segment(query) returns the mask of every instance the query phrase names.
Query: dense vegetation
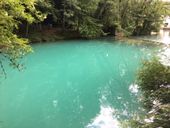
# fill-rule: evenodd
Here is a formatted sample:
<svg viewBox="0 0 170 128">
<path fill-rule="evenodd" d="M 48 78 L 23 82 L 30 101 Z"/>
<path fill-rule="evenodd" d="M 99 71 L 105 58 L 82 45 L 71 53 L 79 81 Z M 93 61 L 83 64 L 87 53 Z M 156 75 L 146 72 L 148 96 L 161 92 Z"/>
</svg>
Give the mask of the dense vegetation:
<svg viewBox="0 0 170 128">
<path fill-rule="evenodd" d="M 28 41 L 25 37 L 30 38 L 29 35 L 35 33 L 43 31 L 47 29 L 53 30 L 54 34 L 58 34 L 58 30 L 62 31 L 62 33 L 66 33 L 69 31 L 74 31 L 77 37 L 93 38 L 105 35 L 114 35 L 118 34 L 129 35 L 147 35 L 151 33 L 151 31 L 158 31 L 161 23 L 162 23 L 162 16 L 167 13 L 166 10 L 169 5 L 165 4 L 159 0 L 1 0 L 0 3 L 0 52 L 1 56 L 0 60 L 0 64 L 2 72 L 5 73 L 3 66 L 3 60 L 8 59 L 11 65 L 15 67 L 20 68 L 18 61 L 18 59 L 23 57 L 26 54 L 31 51 L 31 47 L 28 45 Z M 145 99 L 145 105 L 150 112 L 147 113 L 148 118 L 152 118 L 149 124 L 143 121 L 139 121 L 135 122 L 136 127 L 147 128 L 152 128 L 159 127 L 168 128 L 170 119 L 170 72 L 170 67 L 162 65 L 160 62 L 154 59 L 154 60 L 145 62 L 143 67 L 139 73 L 139 77 L 138 81 L 140 86 L 144 93 Z"/>
<path fill-rule="evenodd" d="M 17 30 L 19 25 L 25 22 L 26 24 L 30 24 L 37 21 L 43 21 L 46 15 L 41 12 L 37 10 L 35 6 L 38 4 L 38 1 L 34 0 L 1 0 L 0 3 L 0 40 L 1 38 L 0 45 L 0 52 L 1 56 L 0 63 L 3 74 L 5 73 L 3 66 L 3 61 L 4 59 L 8 59 L 9 60 L 11 65 L 15 67 L 20 68 L 20 66 L 18 62 L 18 59 L 25 55 L 27 53 L 31 51 L 31 47 L 28 44 L 28 40 L 24 38 L 19 37 L 19 35 L 17 35 Z"/>
<path fill-rule="evenodd" d="M 143 102 L 145 107 L 148 112 L 143 118 L 135 121 L 132 121 L 132 128 L 134 127 L 137 128 L 169 128 L 170 120 L 169 121 L 170 117 L 170 66 L 166 66 L 162 64 L 161 63 L 159 60 L 154 58 L 155 59 L 145 61 L 138 74 L 138 84 L 144 94 Z"/>
<path fill-rule="evenodd" d="M 56 0 L 52 0 L 49 2 L 53 5 L 50 12 L 50 14 L 47 18 L 45 22 L 41 24 L 49 24 L 55 27 L 62 26 L 63 31 L 67 30 L 71 30 L 75 31 L 80 34 L 81 37 L 85 37 L 90 38 L 97 37 L 106 34 L 115 35 L 116 31 L 122 33 L 126 35 L 141 35 L 150 34 L 151 31 L 158 31 L 163 17 L 162 17 L 166 12 L 166 7 L 164 3 L 159 0 L 147 0 L 149 1 L 143 0 L 60 0 L 54 1 Z M 44 12 L 48 10 L 43 9 Z"/>
</svg>

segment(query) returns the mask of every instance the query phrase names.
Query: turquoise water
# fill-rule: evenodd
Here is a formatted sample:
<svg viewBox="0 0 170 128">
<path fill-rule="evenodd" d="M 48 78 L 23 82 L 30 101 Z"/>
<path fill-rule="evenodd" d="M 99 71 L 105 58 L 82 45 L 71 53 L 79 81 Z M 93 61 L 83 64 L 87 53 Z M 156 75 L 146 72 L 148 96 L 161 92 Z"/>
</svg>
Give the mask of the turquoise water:
<svg viewBox="0 0 170 128">
<path fill-rule="evenodd" d="M 34 52 L 23 59 L 23 63 L 25 64 L 25 69 L 20 72 L 6 66 L 7 79 L 1 79 L 0 84 L 0 128 L 119 128 L 119 120 L 130 118 L 135 113 L 141 112 L 136 93 L 138 92 L 136 85 L 134 84 L 136 71 L 140 64 L 142 59 L 150 54 L 150 48 L 143 46 L 128 45 L 124 43 L 104 40 L 99 41 L 95 40 L 93 41 L 67 41 L 63 42 L 33 45 Z"/>
</svg>

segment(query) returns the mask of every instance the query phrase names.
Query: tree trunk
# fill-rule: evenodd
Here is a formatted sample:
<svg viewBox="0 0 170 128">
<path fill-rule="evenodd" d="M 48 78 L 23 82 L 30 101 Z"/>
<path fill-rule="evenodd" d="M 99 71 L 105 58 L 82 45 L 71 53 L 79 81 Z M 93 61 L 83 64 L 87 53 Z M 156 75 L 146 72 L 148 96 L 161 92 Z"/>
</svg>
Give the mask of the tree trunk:
<svg viewBox="0 0 170 128">
<path fill-rule="evenodd" d="M 26 26 L 26 31 L 25 36 L 28 37 L 29 29 L 29 23 L 27 21 Z"/>
<path fill-rule="evenodd" d="M 64 0 L 63 5 L 63 17 L 62 26 L 64 32 L 65 30 L 65 7 L 66 1 Z"/>
</svg>

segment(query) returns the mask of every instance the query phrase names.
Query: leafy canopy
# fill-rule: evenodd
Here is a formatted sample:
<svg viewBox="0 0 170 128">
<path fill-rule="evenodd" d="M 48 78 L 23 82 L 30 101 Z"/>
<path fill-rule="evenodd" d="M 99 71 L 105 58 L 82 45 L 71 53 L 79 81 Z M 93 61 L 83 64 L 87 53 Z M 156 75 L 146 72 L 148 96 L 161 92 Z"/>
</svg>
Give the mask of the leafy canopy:
<svg viewBox="0 0 170 128">
<path fill-rule="evenodd" d="M 135 121 L 133 121 L 132 125 L 131 123 L 132 127 L 143 128 L 159 128 L 157 127 L 165 128 L 169 128 L 170 120 L 170 85 L 170 67 L 168 66 L 163 65 L 158 59 L 154 58 L 155 59 L 145 61 L 138 74 L 138 84 L 144 93 L 143 103 L 144 101 L 145 105 L 146 109 L 147 107 L 148 112 L 145 116 L 144 119 L 140 119 Z"/>
<path fill-rule="evenodd" d="M 3 66 L 3 61 L 4 59 L 8 59 L 10 62 L 12 66 L 20 68 L 19 67 L 18 59 L 22 57 L 24 55 L 31 51 L 31 47 L 28 44 L 28 40 L 18 37 L 15 33 L 15 32 L 18 28 L 18 26 L 22 21 L 26 21 L 31 24 L 32 23 L 38 20 L 42 20 L 44 19 L 46 15 L 41 13 L 41 12 L 36 10 L 36 5 L 37 5 L 39 1 L 37 0 L 1 0 L 0 3 L 0 55 L 1 53 L 0 64 L 2 68 Z"/>
</svg>

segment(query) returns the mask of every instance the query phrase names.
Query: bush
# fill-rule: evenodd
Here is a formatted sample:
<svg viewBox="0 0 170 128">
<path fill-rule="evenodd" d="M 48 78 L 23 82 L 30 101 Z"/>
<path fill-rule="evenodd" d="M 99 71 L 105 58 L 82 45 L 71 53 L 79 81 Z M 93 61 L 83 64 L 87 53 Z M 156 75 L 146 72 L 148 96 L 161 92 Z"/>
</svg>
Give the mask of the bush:
<svg viewBox="0 0 170 128">
<path fill-rule="evenodd" d="M 145 61 L 142 66 L 138 73 L 138 77 L 137 82 L 140 88 L 144 94 L 144 98 L 143 101 L 148 112 L 144 117 L 138 120 L 135 120 L 131 121 L 130 126 L 133 128 L 169 128 L 170 122 L 170 67 L 168 66 L 166 66 L 160 63 L 158 59 L 154 58 L 155 59 Z"/>
<path fill-rule="evenodd" d="M 165 87 L 169 85 L 170 85 L 170 67 L 166 66 L 164 66 L 164 65 L 160 63 L 158 59 L 155 58 L 149 61 L 148 60 L 144 62 L 142 67 L 141 68 L 138 73 L 138 80 L 137 78 L 138 84 L 142 90 L 143 91 L 148 93 L 149 94 L 156 90 L 162 88 L 160 87 Z"/>
</svg>

